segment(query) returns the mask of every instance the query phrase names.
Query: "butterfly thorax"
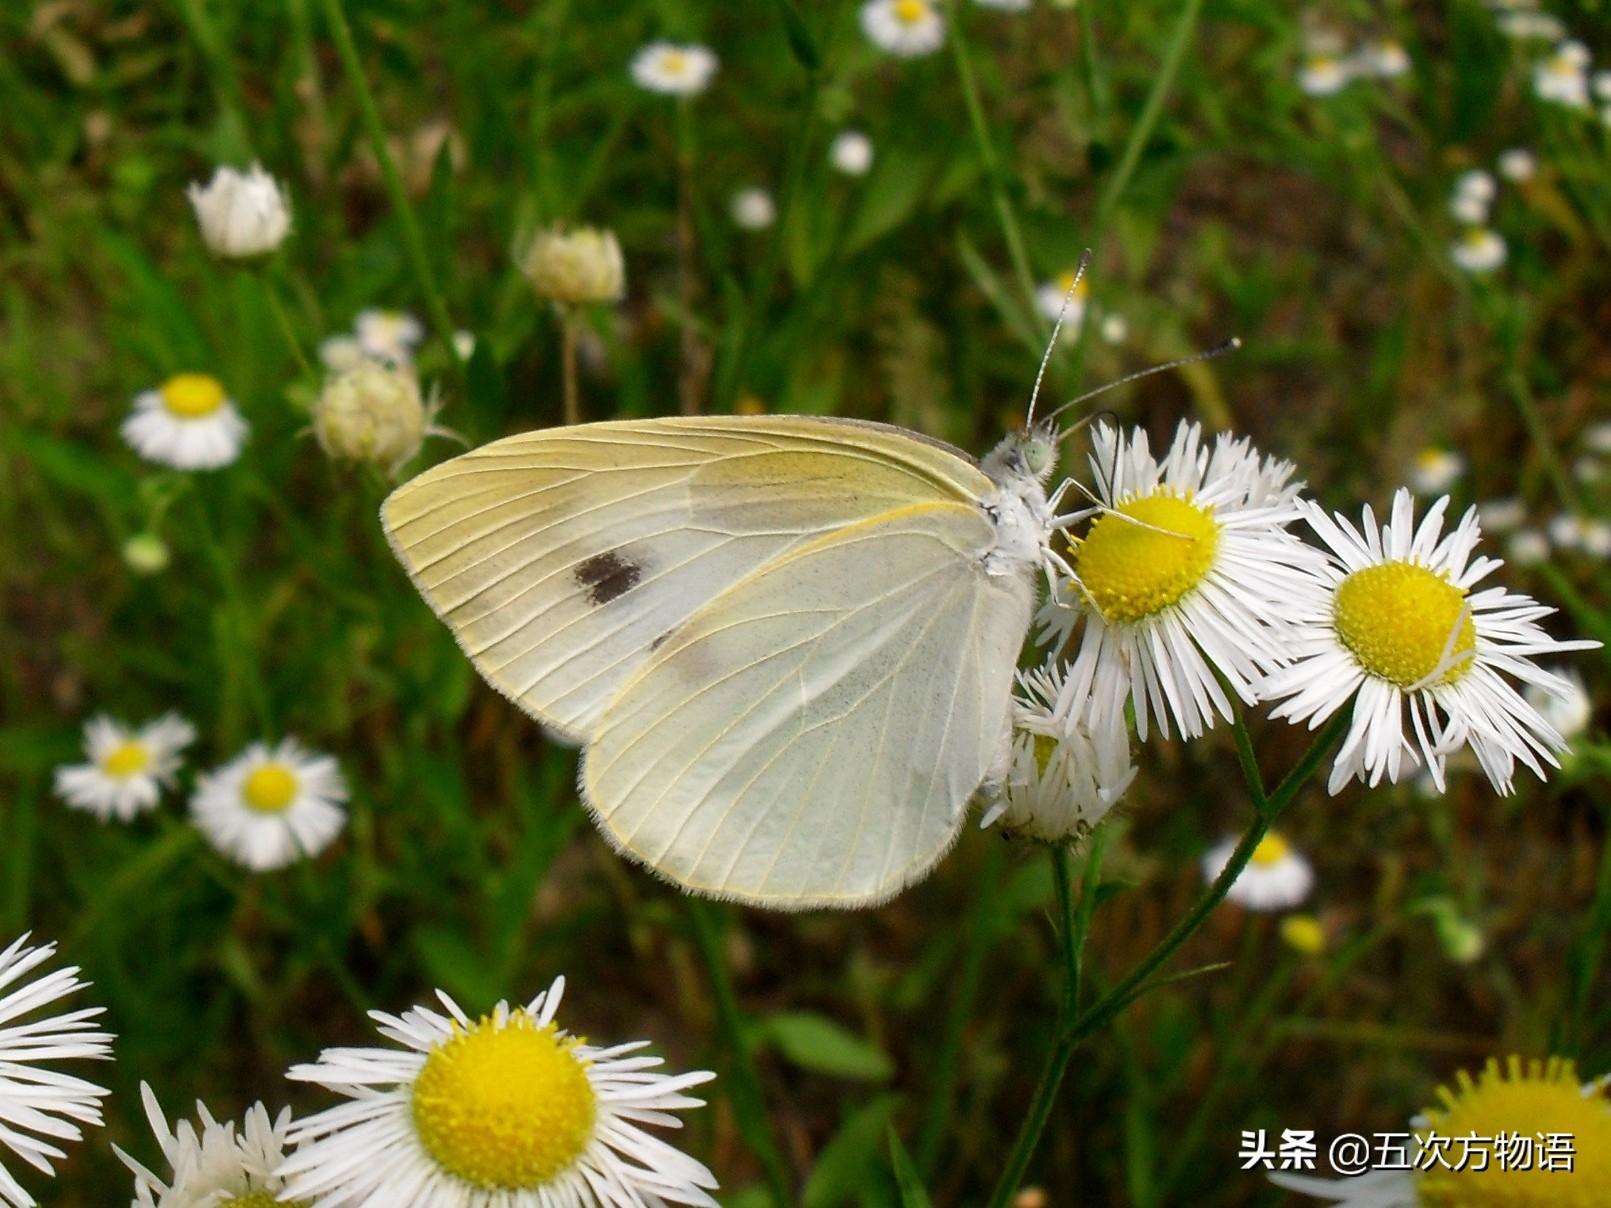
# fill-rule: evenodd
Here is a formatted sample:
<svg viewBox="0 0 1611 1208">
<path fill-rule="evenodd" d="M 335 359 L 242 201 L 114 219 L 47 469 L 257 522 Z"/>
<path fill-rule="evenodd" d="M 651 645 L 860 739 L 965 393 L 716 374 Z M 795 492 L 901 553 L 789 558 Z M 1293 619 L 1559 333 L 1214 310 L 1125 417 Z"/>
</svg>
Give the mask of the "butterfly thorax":
<svg viewBox="0 0 1611 1208">
<path fill-rule="evenodd" d="M 986 557 L 986 570 L 993 575 L 1012 575 L 1035 570 L 1043 561 L 1054 524 L 1043 483 L 1052 471 L 1052 444 L 1045 430 L 1034 428 L 1009 434 L 981 461 L 981 468 L 996 486 L 980 503 L 997 531 L 996 545 Z"/>
</svg>

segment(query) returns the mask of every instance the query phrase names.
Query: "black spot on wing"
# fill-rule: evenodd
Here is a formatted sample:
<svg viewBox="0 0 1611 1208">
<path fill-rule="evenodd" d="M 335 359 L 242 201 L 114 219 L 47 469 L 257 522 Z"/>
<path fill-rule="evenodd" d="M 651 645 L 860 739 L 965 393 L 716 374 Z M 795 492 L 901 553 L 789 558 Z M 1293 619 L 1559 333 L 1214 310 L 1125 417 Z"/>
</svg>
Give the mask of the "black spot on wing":
<svg viewBox="0 0 1611 1208">
<path fill-rule="evenodd" d="M 588 589 L 591 602 L 596 605 L 603 605 L 625 593 L 641 581 L 642 566 L 622 557 L 618 551 L 609 551 L 592 557 L 577 565 L 574 574 L 578 584 Z"/>
</svg>

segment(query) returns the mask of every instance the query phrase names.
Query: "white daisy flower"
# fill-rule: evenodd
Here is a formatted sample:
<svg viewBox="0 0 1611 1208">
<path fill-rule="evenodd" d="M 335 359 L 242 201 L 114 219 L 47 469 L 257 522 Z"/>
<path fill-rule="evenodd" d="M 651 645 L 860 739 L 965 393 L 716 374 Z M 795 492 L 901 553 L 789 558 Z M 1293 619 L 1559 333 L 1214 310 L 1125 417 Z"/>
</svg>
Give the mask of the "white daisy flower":
<svg viewBox="0 0 1611 1208">
<path fill-rule="evenodd" d="M 238 456 L 248 434 L 248 426 L 217 379 L 201 373 L 181 373 L 168 378 L 160 387 L 140 393 L 134 400 L 134 410 L 120 428 L 126 442 L 146 460 L 183 470 L 220 468 L 233 462 Z"/>
<path fill-rule="evenodd" d="M 242 754 L 213 772 L 200 775 L 191 802 L 192 819 L 216 849 L 253 871 L 270 871 L 317 854 L 333 840 L 345 825 L 348 792 L 334 757 L 312 752 L 290 737 L 273 747 L 261 742 L 252 744 Z"/>
<path fill-rule="evenodd" d="M 1503 264 L 1507 255 L 1507 247 L 1504 239 L 1496 232 L 1483 226 L 1472 226 L 1451 246 L 1450 255 L 1455 264 L 1468 272 L 1477 273 L 1492 271 Z"/>
<path fill-rule="evenodd" d="M 500 1002 L 489 1015 L 473 1021 L 445 992 L 437 995 L 447 1015 L 420 1006 L 399 1016 L 371 1011 L 382 1035 L 402 1048 L 329 1048 L 316 1064 L 295 1066 L 288 1077 L 321 1085 L 352 1100 L 296 1123 L 290 1133 L 297 1150 L 278 1171 L 287 1182 L 283 1195 L 322 1204 L 383 1205 L 389 1208 L 636 1208 L 648 1204 L 717 1205 L 707 1192 L 718 1186 L 710 1170 L 641 1127 L 679 1127 L 675 1112 L 703 1105 L 683 1092 L 715 1077 L 706 1070 L 677 1075 L 653 1072 L 663 1060 L 638 1054 L 647 1041 L 596 1048 L 553 1024 L 565 981 L 562 977 L 523 1008 Z"/>
<path fill-rule="evenodd" d="M 1334 794 L 1355 777 L 1375 787 L 1383 778 L 1397 783 L 1404 768 L 1424 762 L 1441 786 L 1446 758 L 1467 745 L 1499 794 L 1510 793 L 1516 760 L 1540 775 L 1566 745 L 1558 731 L 1519 693 L 1511 678 L 1556 694 L 1568 690 L 1564 681 L 1534 664 L 1534 656 L 1598 647 L 1597 641 L 1553 641 L 1536 623 L 1554 610 L 1504 588 L 1472 589 L 1502 564 L 1473 554 L 1481 532 L 1476 510 L 1470 508 L 1448 536 L 1442 535 L 1447 496 L 1434 503 L 1417 527 L 1412 493 L 1403 488 L 1396 494 L 1390 518 L 1380 527 L 1366 505 L 1361 528 L 1310 503 L 1303 504 L 1307 522 L 1334 555 L 1322 577 L 1308 580 L 1290 594 L 1287 605 L 1296 628 L 1289 640 L 1297 661 L 1271 674 L 1261 688 L 1263 698 L 1282 702 L 1271 714 L 1316 728 L 1344 706 L 1352 707 L 1352 723 L 1334 762 L 1328 789 Z"/>
<path fill-rule="evenodd" d="M 680 45 L 658 40 L 643 47 L 634 56 L 629 71 L 637 84 L 650 91 L 671 95 L 688 96 L 699 94 L 707 88 L 718 67 L 717 57 L 710 49 L 696 44 Z"/>
<path fill-rule="evenodd" d="M 1513 533 L 1506 545 L 1506 553 L 1509 561 L 1519 566 L 1535 565 L 1545 562 L 1549 558 L 1551 551 L 1550 541 L 1544 533 L 1534 528 L 1523 528 Z"/>
<path fill-rule="evenodd" d="M 345 334 L 339 334 L 328 337 L 319 344 L 318 353 L 321 361 L 326 368 L 335 373 L 341 373 L 359 366 L 369 359 L 366 355 L 360 342 L 356 336 Z"/>
<path fill-rule="evenodd" d="M 1526 522 L 1526 504 L 1520 499 L 1513 496 L 1485 501 L 1477 504 L 1479 518 L 1484 529 L 1490 533 L 1509 533 L 1518 529 Z"/>
<path fill-rule="evenodd" d="M 1492 203 L 1497 193 L 1497 185 L 1493 175 L 1482 169 L 1470 169 L 1460 174 L 1455 180 L 1453 188 L 1453 195 L 1474 198 L 1484 203 Z"/>
<path fill-rule="evenodd" d="M 461 360 L 467 362 L 472 358 L 477 344 L 477 337 L 472 331 L 460 329 L 454 332 L 453 339 L 453 345 L 456 353 Z"/>
<path fill-rule="evenodd" d="M 1524 148 L 1513 148 L 1505 151 L 1498 157 L 1497 166 L 1501 175 L 1513 182 L 1522 183 L 1532 179 L 1537 173 L 1537 161 L 1533 152 Z"/>
<path fill-rule="evenodd" d="M 1583 439 L 1586 447 L 1594 452 L 1604 454 L 1611 454 L 1611 421 L 1601 421 L 1586 428 L 1583 433 Z"/>
<path fill-rule="evenodd" d="M 1552 41 L 1561 38 L 1565 32 L 1565 26 L 1559 19 L 1550 14 L 1532 11 L 1517 11 L 1503 14 L 1498 20 L 1497 25 L 1501 32 L 1514 39 L 1521 40 L 1543 40 Z"/>
<path fill-rule="evenodd" d="M 770 193 L 763 188 L 749 187 L 740 190 L 732 196 L 730 207 L 731 215 L 736 225 L 745 230 L 762 230 L 773 226 L 777 216 L 775 203 Z"/>
<path fill-rule="evenodd" d="M 899 57 L 916 57 L 929 54 L 939 49 L 944 42 L 945 30 L 943 17 L 938 6 L 931 0 L 868 0 L 860 10 L 861 26 L 867 37 L 882 50 Z"/>
<path fill-rule="evenodd" d="M 1469 226 L 1481 227 L 1486 224 L 1490 215 L 1490 203 L 1481 196 L 1457 192 L 1450 198 L 1449 209 L 1451 215 L 1460 222 Z"/>
<path fill-rule="evenodd" d="M 79 1124 L 101 1126 L 100 1100 L 109 1093 L 105 1088 L 39 1064 L 48 1061 L 110 1058 L 112 1036 L 91 1023 L 104 1009 L 94 1006 L 22 1023 L 23 1018 L 86 987 L 75 966 L 59 969 L 27 984 L 13 985 L 55 954 L 55 943 L 28 948 L 26 933 L 0 952 L 0 1152 L 8 1150 L 27 1165 L 48 1176 L 55 1174 L 50 1160 L 67 1156 L 57 1143 L 81 1140 Z M 5 1165 L 0 1162 L 0 1208 L 32 1208 L 37 1203 Z"/>
<path fill-rule="evenodd" d="M 1228 899 L 1254 911 L 1282 911 L 1297 906 L 1307 897 L 1313 887 L 1314 875 L 1312 865 L 1273 829 L 1261 839 L 1243 870 L 1232 883 L 1227 893 Z M 1202 872 L 1206 881 L 1213 882 L 1224 872 L 1238 845 L 1238 839 L 1229 838 L 1211 848 L 1202 858 Z"/>
<path fill-rule="evenodd" d="M 246 173 L 227 167 L 218 167 L 208 185 L 190 184 L 187 195 L 195 211 L 204 242 L 216 257 L 243 258 L 263 255 L 276 249 L 289 233 L 291 222 L 290 205 L 276 180 L 255 163 Z"/>
<path fill-rule="evenodd" d="M 1407 73 L 1411 66 L 1411 58 L 1402 43 L 1391 39 L 1382 39 L 1367 44 L 1354 56 L 1355 71 L 1380 78 L 1397 78 Z"/>
<path fill-rule="evenodd" d="M 1352 68 L 1348 60 L 1323 54 L 1312 54 L 1303 64 L 1298 73 L 1298 85 L 1309 96 L 1329 96 L 1340 92 L 1353 78 Z"/>
<path fill-rule="evenodd" d="M 1593 557 L 1602 559 L 1611 557 L 1611 522 L 1596 518 L 1585 520 L 1581 528 L 1580 545 L 1582 550 Z"/>
<path fill-rule="evenodd" d="M 137 729 L 105 716 L 94 717 L 84 725 L 84 746 L 89 762 L 55 769 L 55 793 L 71 807 L 95 814 L 102 821 L 127 821 L 156 807 L 163 789 L 172 786 L 181 761 L 181 752 L 195 739 L 195 727 L 177 714 L 169 713 Z"/>
<path fill-rule="evenodd" d="M 1041 642 L 1062 649 L 1083 625 L 1069 674 L 1069 692 L 1092 696 L 1091 726 L 1108 725 L 1132 701 L 1138 735 L 1145 741 L 1152 717 L 1168 738 L 1172 719 L 1185 737 L 1195 737 L 1233 711 L 1219 676 L 1248 704 L 1264 672 L 1286 663 L 1285 621 L 1290 596 L 1309 587 L 1321 556 L 1284 530 L 1299 514 L 1292 464 L 1259 455 L 1250 442 L 1222 434 L 1206 449 L 1199 425 L 1182 423 L 1162 460 L 1152 456 L 1144 430 L 1122 437 L 1108 424 L 1096 427 L 1090 459 L 1102 513 L 1074 543 L 1071 560 L 1079 582 L 1063 581 L 1037 615 Z"/>
<path fill-rule="evenodd" d="M 1526 687 L 1524 694 L 1527 700 L 1560 734 L 1564 740 L 1570 741 L 1586 733 L 1593 719 L 1594 706 L 1581 673 L 1574 669 L 1562 668 L 1557 673 L 1564 686 L 1562 691 L 1551 692 L 1531 684 Z"/>
<path fill-rule="evenodd" d="M 1113 312 L 1103 318 L 1100 328 L 1100 334 L 1107 343 L 1115 345 L 1122 344 L 1128 336 L 1128 324 L 1123 316 Z"/>
<path fill-rule="evenodd" d="M 1587 52 L 1580 42 L 1568 41 L 1560 44 L 1551 56 L 1535 65 L 1533 75 L 1534 92 L 1540 99 L 1574 108 L 1588 108 L 1590 104 L 1590 90 Z"/>
<path fill-rule="evenodd" d="M 833 140 L 829 152 L 830 162 L 834 169 L 845 174 L 855 176 L 865 175 L 871 168 L 875 153 L 874 145 L 869 137 L 861 131 L 852 129 L 840 132 Z"/>
<path fill-rule="evenodd" d="M 387 361 L 399 365 L 410 363 L 414 352 L 424 338 L 425 330 L 419 319 L 407 312 L 377 308 L 369 308 L 360 312 L 355 323 L 356 338 L 363 356 L 370 359 Z"/>
<path fill-rule="evenodd" d="M 284 1183 L 274 1172 L 285 1157 L 286 1136 L 292 1119 L 289 1108 L 272 1117 L 260 1102 L 248 1110 L 239 1133 L 233 1122 L 218 1123 L 201 1101 L 195 1105 L 201 1129 L 184 1119 L 171 1128 L 150 1086 L 142 1081 L 140 1089 L 146 1115 L 171 1173 L 161 1178 L 114 1145 L 114 1151 L 135 1176 L 135 1198 L 131 1208 L 268 1208 L 277 1203 Z"/>
<path fill-rule="evenodd" d="M 1461 1069 L 1452 1086 L 1438 1086 L 1435 1102 L 1411 1119 L 1404 1169 L 1381 1169 L 1356 1177 L 1334 1180 L 1284 1172 L 1270 1173 L 1269 1180 L 1279 1187 L 1347 1208 L 1501 1208 L 1573 1208 L 1604 1203 L 1611 1165 L 1611 1079 L 1582 1082 L 1572 1061 L 1555 1057 L 1525 1061 L 1513 1055 L 1504 1063 L 1492 1058 L 1475 1077 Z M 1545 1136 L 1564 1136 L 1571 1139 L 1572 1159 L 1552 1169 L 1535 1156 L 1524 1162 L 1489 1161 L 1498 1148 L 1471 1146 L 1472 1161 L 1457 1161 L 1461 1150 L 1448 1148 L 1448 1138 L 1494 1138 L 1502 1134 L 1519 1137 L 1543 1149 Z M 1433 1152 L 1427 1139 L 1434 1134 L 1442 1140 L 1441 1148 Z"/>
<path fill-rule="evenodd" d="M 1416 453 L 1409 475 L 1410 488 L 1417 494 L 1424 496 L 1443 494 L 1466 472 L 1466 460 L 1461 454 L 1434 446 L 1429 446 Z"/>
<path fill-rule="evenodd" d="M 1060 339 L 1071 342 L 1077 339 L 1086 311 L 1089 292 L 1089 276 L 1076 278 L 1075 270 L 1067 270 L 1052 280 L 1044 282 L 1036 290 L 1036 302 L 1043 316 L 1051 323 L 1056 323 L 1061 315 L 1062 323 Z"/>
<path fill-rule="evenodd" d="M 1013 700 L 1013 735 L 1009 768 L 1003 784 L 1002 797 L 981 819 L 981 829 L 997 822 L 1005 832 L 1053 843 L 1086 836 L 1105 816 L 1131 784 L 1138 770 L 1131 761 L 1128 731 L 1121 718 L 1093 728 L 1089 721 L 1089 700 L 1068 692 L 1066 669 L 1055 664 L 1018 672 L 1019 690 Z"/>
<path fill-rule="evenodd" d="M 1573 514 L 1561 513 L 1551 518 L 1547 525 L 1548 536 L 1554 546 L 1561 549 L 1574 550 L 1583 547 L 1586 523 L 1583 518 Z"/>
</svg>

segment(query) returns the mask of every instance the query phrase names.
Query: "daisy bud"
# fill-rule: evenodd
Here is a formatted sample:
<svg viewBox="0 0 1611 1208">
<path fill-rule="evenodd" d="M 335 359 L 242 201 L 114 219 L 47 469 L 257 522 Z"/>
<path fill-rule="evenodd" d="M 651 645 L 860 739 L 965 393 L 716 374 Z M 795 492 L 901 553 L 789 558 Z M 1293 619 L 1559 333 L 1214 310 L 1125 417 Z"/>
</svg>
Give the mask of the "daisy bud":
<svg viewBox="0 0 1611 1208">
<path fill-rule="evenodd" d="M 371 462 L 392 470 L 409 460 L 420 447 L 431 420 L 414 374 L 373 361 L 366 361 L 328 380 L 313 410 L 313 430 L 323 450 L 333 459 Z"/>
<path fill-rule="evenodd" d="M 618 301 L 624 294 L 624 263 L 619 243 L 611 231 L 585 227 L 569 233 L 557 227 L 539 231 L 518 256 L 520 267 L 539 296 L 569 305 Z"/>
<path fill-rule="evenodd" d="M 208 185 L 191 184 L 187 194 L 195 210 L 203 239 L 212 253 L 220 258 L 249 258 L 273 252 L 289 233 L 291 221 L 289 203 L 276 180 L 255 163 L 247 173 L 226 166 L 218 168 Z"/>
<path fill-rule="evenodd" d="M 131 570 L 142 575 L 155 575 L 166 569 L 171 560 L 169 548 L 157 534 L 150 532 L 141 532 L 129 538 L 122 547 L 122 557 Z"/>
</svg>

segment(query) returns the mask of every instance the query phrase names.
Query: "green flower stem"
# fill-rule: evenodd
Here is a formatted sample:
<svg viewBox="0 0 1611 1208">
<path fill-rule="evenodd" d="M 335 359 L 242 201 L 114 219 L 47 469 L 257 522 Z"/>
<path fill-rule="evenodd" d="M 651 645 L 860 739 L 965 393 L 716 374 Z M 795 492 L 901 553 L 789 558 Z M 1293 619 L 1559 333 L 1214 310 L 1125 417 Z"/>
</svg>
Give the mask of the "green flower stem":
<svg viewBox="0 0 1611 1208">
<path fill-rule="evenodd" d="M 949 14 L 951 29 L 949 38 L 974 138 L 985 167 L 992 198 L 1001 226 L 1015 274 L 1031 312 L 1036 313 L 1036 289 L 1034 277 L 1014 210 L 1006 192 L 1003 174 L 989 135 L 972 64 L 962 30 L 962 15 L 957 4 L 952 3 Z"/>
<path fill-rule="evenodd" d="M 236 152 L 249 156 L 252 148 L 249 125 L 246 120 L 244 98 L 232 56 L 223 44 L 207 10 L 204 0 L 180 0 L 179 8 L 193 39 L 202 52 L 217 100 L 224 115 L 227 139 L 236 145 Z"/>
<path fill-rule="evenodd" d="M 319 381 L 319 373 L 303 349 L 279 292 L 266 271 L 260 278 L 262 286 L 277 325 L 296 364 L 300 374 L 309 381 L 315 382 Z"/>
<path fill-rule="evenodd" d="M 576 345 L 576 327 L 577 321 L 573 308 L 561 303 L 558 308 L 562 343 L 562 366 L 564 417 L 566 425 L 575 425 L 582 422 L 578 383 Z"/>
<path fill-rule="evenodd" d="M 462 379 L 465 368 L 454 342 L 455 328 L 435 278 L 419 223 L 387 146 L 385 131 L 368 83 L 340 0 L 321 0 L 328 28 L 357 101 L 363 127 L 402 228 L 405 248 L 426 302 L 427 310 L 455 373 Z"/>
<path fill-rule="evenodd" d="M 723 950 L 718 905 L 693 897 L 686 899 L 695 938 L 708 971 L 718 1020 L 731 1061 L 725 1085 L 740 1133 L 760 1163 L 774 1204 L 786 1208 L 793 1206 L 792 1179 L 770 1127 L 765 1098 L 744 1020 L 733 989 Z"/>
<path fill-rule="evenodd" d="M 1188 913 L 1126 975 L 1091 1006 L 1068 1021 L 1059 1020 L 1058 1035 L 1045 1060 L 1034 1096 L 989 1202 L 989 1208 L 1005 1208 L 1019 1186 L 1055 1104 L 1057 1092 L 1068 1063 L 1079 1043 L 1115 1018 L 1131 1002 L 1145 992 L 1151 979 L 1203 925 L 1222 901 L 1277 818 L 1307 782 L 1340 739 L 1352 713 L 1341 710 L 1322 730 L 1303 757 L 1274 791 L 1267 794 L 1240 717 L 1233 724 L 1238 750 L 1256 815 L 1223 871 Z"/>
</svg>

